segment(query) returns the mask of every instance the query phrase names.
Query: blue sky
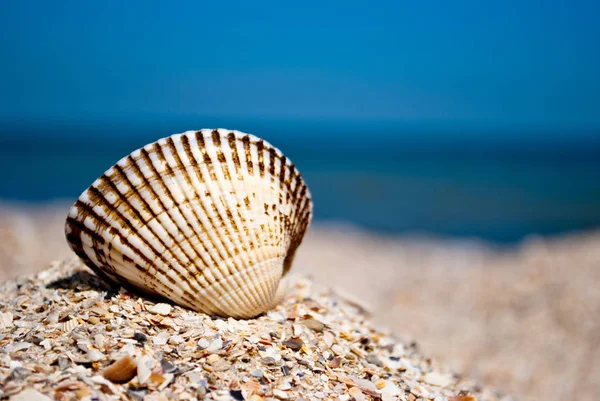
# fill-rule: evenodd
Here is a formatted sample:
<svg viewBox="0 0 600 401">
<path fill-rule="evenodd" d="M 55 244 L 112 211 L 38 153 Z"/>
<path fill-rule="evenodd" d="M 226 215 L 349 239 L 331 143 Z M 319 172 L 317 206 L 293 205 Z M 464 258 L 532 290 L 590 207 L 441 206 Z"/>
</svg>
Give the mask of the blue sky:
<svg viewBox="0 0 600 401">
<path fill-rule="evenodd" d="M 600 127 L 600 2 L 589 1 L 486 1 L 338 2 L 257 2 L 59 1 L 0 1 L 0 119 L 5 121 L 22 117 L 82 120 L 107 119 L 151 119 L 157 116 L 207 116 L 270 119 L 343 120 L 382 120 L 524 126 Z"/>
</svg>

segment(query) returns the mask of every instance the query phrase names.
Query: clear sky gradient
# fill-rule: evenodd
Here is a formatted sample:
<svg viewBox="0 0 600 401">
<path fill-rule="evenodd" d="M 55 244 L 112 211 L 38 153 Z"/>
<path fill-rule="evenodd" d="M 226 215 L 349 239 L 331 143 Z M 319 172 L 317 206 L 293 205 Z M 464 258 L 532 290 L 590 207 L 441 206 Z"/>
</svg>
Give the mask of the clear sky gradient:
<svg viewBox="0 0 600 401">
<path fill-rule="evenodd" d="M 23 118 L 52 118 L 72 120 L 117 119 L 150 119 L 154 116 L 214 116 L 265 119 L 350 120 L 380 120 L 480 124 L 496 126 L 552 126 L 600 128 L 600 1 L 508 1 L 314 2 L 291 3 L 278 1 L 238 2 L 78 1 L 0 1 L 0 119 L 7 121 Z"/>
</svg>

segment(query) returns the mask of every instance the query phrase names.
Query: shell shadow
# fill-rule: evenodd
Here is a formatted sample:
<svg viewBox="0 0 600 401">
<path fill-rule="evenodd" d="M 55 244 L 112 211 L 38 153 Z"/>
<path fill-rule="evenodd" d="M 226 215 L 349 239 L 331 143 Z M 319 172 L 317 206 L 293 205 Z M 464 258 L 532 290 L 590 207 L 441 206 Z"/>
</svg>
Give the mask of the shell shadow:
<svg viewBox="0 0 600 401">
<path fill-rule="evenodd" d="M 85 270 L 78 270 L 66 277 L 61 278 L 46 285 L 47 288 L 54 289 L 69 289 L 81 291 L 94 290 L 111 293 L 117 292 L 120 287 L 107 282 L 93 273 Z"/>
<path fill-rule="evenodd" d="M 46 288 L 53 289 L 63 289 L 79 291 L 84 291 L 93 290 L 106 293 L 104 298 L 109 299 L 118 293 L 122 287 L 132 295 L 139 296 L 156 303 L 161 302 L 168 303 L 175 305 L 172 301 L 165 297 L 155 294 L 148 293 L 141 290 L 130 285 L 115 282 L 104 276 L 104 274 L 98 274 L 93 271 L 83 270 L 78 270 L 67 276 L 56 280 L 46 285 Z"/>
</svg>

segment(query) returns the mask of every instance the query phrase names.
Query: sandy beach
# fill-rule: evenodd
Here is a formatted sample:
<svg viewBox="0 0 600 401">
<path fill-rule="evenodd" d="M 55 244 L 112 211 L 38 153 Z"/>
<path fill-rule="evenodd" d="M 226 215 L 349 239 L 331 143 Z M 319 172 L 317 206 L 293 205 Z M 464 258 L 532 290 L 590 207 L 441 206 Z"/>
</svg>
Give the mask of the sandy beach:
<svg viewBox="0 0 600 401">
<path fill-rule="evenodd" d="M 397 237 L 382 236 L 344 225 L 326 226 L 314 224 L 299 251 L 293 272 L 313 277 L 317 284 L 334 290 L 369 312 L 376 323 L 389 328 L 394 334 L 408 343 L 416 340 L 424 355 L 430 356 L 447 369 L 473 377 L 485 385 L 529 401 L 576 399 L 589 401 L 600 399 L 600 251 L 600 232 L 575 233 L 555 238 L 530 238 L 511 248 L 500 249 L 481 242 L 401 236 Z M 0 208 L 0 280 L 4 281 L 19 275 L 39 271 L 52 261 L 70 257 L 70 252 L 63 237 L 63 220 L 69 205 L 61 203 L 43 207 L 4 205 Z"/>
</svg>

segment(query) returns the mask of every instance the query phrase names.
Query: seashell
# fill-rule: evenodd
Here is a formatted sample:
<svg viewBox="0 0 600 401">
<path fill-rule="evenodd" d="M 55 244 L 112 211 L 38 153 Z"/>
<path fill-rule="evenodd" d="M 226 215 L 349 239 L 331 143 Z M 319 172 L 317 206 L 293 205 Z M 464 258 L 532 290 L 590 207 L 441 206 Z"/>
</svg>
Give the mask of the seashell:
<svg viewBox="0 0 600 401">
<path fill-rule="evenodd" d="M 73 318 L 69 320 L 62 323 L 61 324 L 61 329 L 65 332 L 69 332 L 71 331 L 79 325 L 79 323 L 77 319 Z"/>
<path fill-rule="evenodd" d="M 116 361 L 105 369 L 102 374 L 104 378 L 112 382 L 117 383 L 125 383 L 131 380 L 137 373 L 137 363 L 135 359 L 128 355 L 127 355 Z"/>
<path fill-rule="evenodd" d="M 273 306 L 280 280 L 290 269 L 294 255 L 312 218 L 312 200 L 308 189 L 297 169 L 280 151 L 262 139 L 237 131 L 216 129 L 185 132 L 161 139 L 133 152 L 119 161 L 92 184 L 78 199 L 68 213 L 65 230 L 70 247 L 87 265 L 104 278 L 168 299 L 180 305 L 203 313 L 240 318 L 254 317 Z"/>
</svg>

